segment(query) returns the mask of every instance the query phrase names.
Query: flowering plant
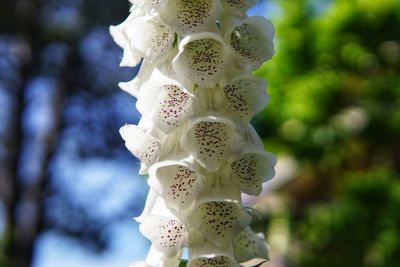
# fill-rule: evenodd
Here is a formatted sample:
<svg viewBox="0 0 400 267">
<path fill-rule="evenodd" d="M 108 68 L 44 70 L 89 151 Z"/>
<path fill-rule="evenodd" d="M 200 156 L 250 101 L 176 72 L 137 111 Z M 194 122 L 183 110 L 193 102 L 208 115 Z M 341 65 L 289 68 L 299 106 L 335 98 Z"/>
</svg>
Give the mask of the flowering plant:
<svg viewBox="0 0 400 267">
<path fill-rule="evenodd" d="M 263 235 L 254 233 L 249 226 L 252 216 L 242 207 L 241 192 L 253 195 L 261 194 L 262 183 L 274 177 L 275 157 L 264 150 L 263 144 L 250 122 L 253 116 L 264 108 L 268 101 L 265 81 L 252 75 L 251 71 L 255 70 L 264 62 L 272 58 L 274 51 L 273 43 L 274 29 L 270 21 L 262 17 L 247 17 L 246 10 L 257 1 L 247 0 L 129 0 L 133 4 L 129 17 L 121 24 L 110 28 L 111 34 L 117 44 L 124 49 L 121 66 L 134 66 L 142 62 L 139 73 L 132 81 L 120 84 L 121 88 L 137 98 L 137 109 L 143 115 L 138 125 L 126 125 L 121 128 L 120 133 L 127 147 L 141 162 L 140 174 L 148 174 L 149 193 L 143 213 L 136 219 L 140 223 L 140 231 L 153 242 L 145 262 L 135 262 L 130 266 L 162 267 L 179 266 L 183 249 L 187 246 L 189 253 L 188 267 L 213 266 L 239 267 L 240 263 L 255 258 L 268 258 L 268 251 Z"/>
</svg>

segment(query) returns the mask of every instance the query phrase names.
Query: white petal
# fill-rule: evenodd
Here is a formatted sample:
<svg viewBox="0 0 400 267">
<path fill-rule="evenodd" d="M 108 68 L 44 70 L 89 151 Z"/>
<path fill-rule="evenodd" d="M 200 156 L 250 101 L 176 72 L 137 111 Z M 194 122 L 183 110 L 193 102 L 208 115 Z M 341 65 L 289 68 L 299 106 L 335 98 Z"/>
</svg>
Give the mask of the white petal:
<svg viewBox="0 0 400 267">
<path fill-rule="evenodd" d="M 159 14 L 162 20 L 169 25 L 178 33 L 182 35 L 197 32 L 206 31 L 215 28 L 216 22 L 220 8 L 219 5 L 219 1 L 211 0 L 168 0 L 170 1 L 165 1 L 159 10 Z"/>
<path fill-rule="evenodd" d="M 229 83 L 223 86 L 221 91 L 222 95 L 222 102 L 218 106 L 231 117 L 243 122 L 246 124 L 251 120 L 256 113 L 264 109 L 268 101 L 268 97 L 266 93 L 266 83 L 264 79 L 251 76 L 243 76 L 236 78 Z"/>
<path fill-rule="evenodd" d="M 227 256 L 217 256 L 213 257 L 203 257 L 191 260 L 188 262 L 187 267 L 240 267 L 240 265 L 236 261 L 231 258 Z"/>
<path fill-rule="evenodd" d="M 155 267 L 176 267 L 179 265 L 181 257 L 182 251 L 178 251 L 180 252 L 175 256 L 167 258 L 163 253 L 159 251 L 152 245 L 150 249 L 146 258 L 146 264 L 148 264 L 148 266 Z"/>
<path fill-rule="evenodd" d="M 124 49 L 124 52 L 122 60 L 120 64 L 122 66 L 130 66 L 134 67 L 139 63 L 142 57 L 139 52 L 131 48 L 130 43 L 131 40 L 127 31 L 134 20 L 142 16 L 143 14 L 140 10 L 136 10 L 131 13 L 125 21 L 119 25 L 110 27 L 110 33 L 114 40 L 120 47 Z"/>
<path fill-rule="evenodd" d="M 248 8 L 254 5 L 259 1 L 257 0 L 220 0 L 223 4 L 226 7 L 230 9 L 241 9 Z"/>
<path fill-rule="evenodd" d="M 148 81 L 155 69 L 153 65 L 150 61 L 146 60 L 143 60 L 140 69 L 138 73 L 134 79 L 128 82 L 122 82 L 118 84 L 120 88 L 133 96 L 137 98 L 141 87 L 144 83 Z"/>
<path fill-rule="evenodd" d="M 184 150 L 192 154 L 199 163 L 205 168 L 210 171 L 215 170 L 221 166 L 232 153 L 243 145 L 243 139 L 236 133 L 234 124 L 230 121 L 226 119 L 209 116 L 210 117 L 203 117 L 192 120 L 189 124 L 185 134 L 182 135 L 181 144 Z"/>
<path fill-rule="evenodd" d="M 136 7 L 134 8 L 138 8 L 138 7 L 142 9 L 148 13 L 154 13 L 159 7 L 162 2 L 166 0 L 128 0 Z"/>
<path fill-rule="evenodd" d="M 203 186 L 204 177 L 197 172 L 187 164 L 181 161 L 165 161 L 153 165 L 149 172 L 150 176 L 149 181 L 150 186 L 164 198 L 168 207 L 181 212 L 190 206 L 197 197 L 199 192 Z"/>
<path fill-rule="evenodd" d="M 227 32 L 225 39 L 231 44 L 233 48 L 241 57 L 243 61 L 250 65 L 251 69 L 256 69 L 261 66 L 262 63 L 272 58 L 275 52 L 273 42 L 274 34 L 274 27 L 270 21 L 260 16 L 254 16 L 243 21 L 241 25 L 235 27 L 231 30 Z"/>
<path fill-rule="evenodd" d="M 143 165 L 147 168 L 149 167 L 157 161 L 160 154 L 160 144 L 157 139 L 150 135 L 145 133 L 142 129 L 139 128 L 135 125 L 126 125 L 121 127 L 120 131 L 121 137 L 125 140 L 125 144 L 128 149 L 132 154 L 140 160 Z"/>
<path fill-rule="evenodd" d="M 222 202 L 213 201 L 211 202 L 205 202 L 199 205 L 188 217 L 188 222 L 191 226 L 202 234 L 208 240 L 221 247 L 227 246 L 243 228 L 250 224 L 251 218 L 237 202 L 230 202 L 226 201 Z"/>
<path fill-rule="evenodd" d="M 175 34 L 165 25 L 163 25 L 156 21 L 150 16 L 143 16 L 133 20 L 129 25 L 129 29 L 127 32 L 132 50 L 137 50 L 145 59 L 149 60 L 154 63 L 156 63 L 162 60 L 172 48 L 175 38 Z"/>
<path fill-rule="evenodd" d="M 230 15 L 243 16 L 244 16 L 248 8 L 254 5 L 259 1 L 255 0 L 220 0 L 222 4 L 224 12 Z"/>
<path fill-rule="evenodd" d="M 158 80 L 153 79 L 142 86 L 136 106 L 139 112 L 148 119 L 153 121 L 154 124 L 166 133 L 168 133 L 179 128 L 188 118 L 191 113 L 192 105 L 192 98 L 180 84 L 173 80 L 165 78 Z"/>
<path fill-rule="evenodd" d="M 152 267 L 152 266 L 143 261 L 137 261 L 139 262 L 134 262 L 129 264 L 129 267 Z"/>
<path fill-rule="evenodd" d="M 172 65 L 176 73 L 193 81 L 193 82 L 201 87 L 212 87 L 217 83 L 218 83 L 224 73 L 225 67 L 228 63 L 225 44 L 218 34 L 208 32 L 195 34 L 186 37 L 179 43 L 179 53 L 173 60 Z"/>
<path fill-rule="evenodd" d="M 234 240 L 233 245 L 234 252 L 236 260 L 240 262 L 245 262 L 254 258 L 258 258 L 262 259 L 269 260 L 268 249 L 266 242 L 262 233 L 258 234 L 254 233 L 250 227 L 246 227 L 243 231 L 238 234 Z"/>
<path fill-rule="evenodd" d="M 187 266 L 197 267 L 198 266 L 208 266 L 212 267 L 213 266 L 233 267 L 237 267 L 241 266 L 235 262 L 233 255 L 233 249 L 231 244 L 225 247 L 219 247 L 212 243 L 211 243 L 203 238 L 198 240 L 193 243 L 189 244 L 189 261 Z"/>
<path fill-rule="evenodd" d="M 274 167 L 276 163 L 275 157 L 270 153 L 262 151 L 245 152 L 240 156 L 235 158 L 234 160 L 230 160 L 231 176 L 235 184 L 239 187 L 242 192 L 252 195 L 259 195 L 262 190 L 262 183 L 272 178 L 275 174 Z"/>
<path fill-rule="evenodd" d="M 153 210 L 159 198 L 160 198 L 156 192 L 150 188 L 150 189 L 147 196 L 144 209 L 140 216 L 134 218 L 137 222 L 141 223 L 144 217 L 148 216 Z"/>
<path fill-rule="evenodd" d="M 123 67 L 134 67 L 138 64 L 139 64 L 142 58 L 142 55 L 137 52 L 138 51 L 133 50 L 128 47 L 129 48 L 125 48 L 123 53 L 123 57 L 120 63 L 120 66 Z"/>
<path fill-rule="evenodd" d="M 142 224 L 140 224 L 140 230 L 142 234 L 152 241 L 154 248 L 161 252 L 168 257 L 172 257 L 177 255 L 184 244 L 187 235 L 186 230 L 183 224 L 181 224 L 179 220 L 165 217 L 157 216 L 149 216 L 144 218 Z"/>
</svg>

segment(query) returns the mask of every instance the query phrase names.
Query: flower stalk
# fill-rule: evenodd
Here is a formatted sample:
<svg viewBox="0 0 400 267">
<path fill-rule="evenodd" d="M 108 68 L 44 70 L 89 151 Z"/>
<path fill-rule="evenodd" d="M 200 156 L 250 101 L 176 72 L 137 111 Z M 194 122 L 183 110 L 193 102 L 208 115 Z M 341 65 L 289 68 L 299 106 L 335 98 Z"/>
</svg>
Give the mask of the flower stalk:
<svg viewBox="0 0 400 267">
<path fill-rule="evenodd" d="M 254 233 L 249 226 L 252 217 L 242 206 L 241 193 L 256 195 L 261 194 L 262 184 L 274 176 L 275 156 L 265 151 L 260 138 L 250 123 L 253 116 L 264 108 L 268 101 L 265 80 L 252 76 L 252 72 L 264 62 L 272 58 L 274 51 L 273 43 L 274 29 L 270 21 L 262 17 L 248 17 L 245 12 L 257 1 L 250 0 L 130 0 L 132 6 L 130 15 L 121 25 L 109 27 L 115 42 L 125 50 L 120 66 L 135 66 L 142 62 L 138 75 L 130 82 L 120 83 L 120 88 L 137 98 L 136 106 L 142 117 L 138 125 L 125 125 L 119 131 L 129 151 L 142 162 L 139 174 L 148 174 L 149 193 L 143 213 L 137 218 L 142 234 L 152 241 L 152 245 L 145 261 L 132 263 L 130 267 L 179 267 L 183 249 L 187 247 L 189 254 L 188 267 L 213 266 L 223 266 L 234 267 L 253 258 L 268 258 L 268 251 L 263 235 Z"/>
</svg>

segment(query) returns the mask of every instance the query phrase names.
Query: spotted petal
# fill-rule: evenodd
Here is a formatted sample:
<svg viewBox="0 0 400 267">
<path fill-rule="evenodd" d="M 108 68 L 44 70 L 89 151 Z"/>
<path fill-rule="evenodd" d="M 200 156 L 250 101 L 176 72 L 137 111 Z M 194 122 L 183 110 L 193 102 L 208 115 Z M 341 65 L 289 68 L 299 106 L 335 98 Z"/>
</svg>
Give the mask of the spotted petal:
<svg viewBox="0 0 400 267">
<path fill-rule="evenodd" d="M 131 153 L 141 161 L 142 165 L 141 174 L 145 173 L 150 166 L 156 162 L 160 154 L 160 145 L 159 141 L 149 134 L 146 133 L 141 129 L 135 125 L 126 125 L 120 128 L 120 133 L 122 137 L 125 141 L 125 145 Z"/>
<path fill-rule="evenodd" d="M 187 265 L 187 267 L 240 267 L 240 266 L 236 261 L 231 258 L 227 256 L 215 256 L 213 257 L 203 257 L 194 259 L 189 261 Z"/>
<path fill-rule="evenodd" d="M 196 84 L 202 87 L 212 87 L 219 82 L 224 73 L 225 67 L 228 63 L 227 50 L 226 46 L 220 36 L 214 33 L 208 32 L 194 34 L 184 38 L 179 45 L 179 53 L 173 60 L 172 65 L 176 73 L 191 80 Z"/>
<path fill-rule="evenodd" d="M 205 202 L 199 205 L 189 216 L 188 220 L 189 224 L 202 234 L 208 240 L 221 247 L 227 246 L 243 228 L 250 224 L 251 218 L 242 208 L 237 202 L 221 201 L 212 201 L 210 202 Z"/>
<path fill-rule="evenodd" d="M 173 30 L 182 35 L 198 32 L 207 31 L 211 30 L 216 27 L 216 21 L 220 12 L 219 2 L 214 0 L 167 0 L 169 1 L 164 1 L 159 10 L 159 14 L 162 20 L 173 28 Z"/>
<path fill-rule="evenodd" d="M 153 165 L 149 172 L 150 175 L 149 180 L 149 184 L 153 190 L 160 194 L 165 200 L 168 207 L 177 211 L 181 211 L 189 207 L 197 197 L 199 192 L 203 186 L 204 177 L 183 161 L 165 161 Z"/>
<path fill-rule="evenodd" d="M 263 234 L 261 233 L 258 234 L 254 233 L 250 227 L 247 227 L 237 235 L 233 242 L 234 255 L 237 261 L 241 262 L 245 262 L 254 258 L 256 258 L 268 260 L 269 258 L 268 248 Z"/>
<path fill-rule="evenodd" d="M 243 139 L 236 133 L 234 124 L 230 120 L 211 116 L 207 117 L 202 117 L 192 120 L 189 124 L 185 134 L 183 134 L 181 141 L 181 145 L 186 152 L 191 153 L 202 166 L 210 171 L 215 170 L 221 166 L 232 153 L 243 145 Z"/>
<path fill-rule="evenodd" d="M 260 16 L 254 16 L 245 20 L 239 25 L 228 31 L 225 37 L 226 41 L 230 43 L 235 51 L 239 54 L 241 59 L 246 63 L 249 64 L 252 70 L 259 68 L 261 64 L 273 57 L 274 53 L 274 47 L 273 42 L 274 34 L 274 27 L 270 21 Z"/>
<path fill-rule="evenodd" d="M 234 183 L 239 187 L 242 192 L 252 195 L 259 195 L 262 190 L 262 183 L 272 178 L 275 174 L 274 167 L 276 163 L 275 157 L 270 153 L 263 151 L 252 151 L 244 153 L 230 161 L 231 176 Z"/>
<path fill-rule="evenodd" d="M 184 225 L 180 223 L 180 221 L 176 219 L 159 216 L 149 216 L 144 218 L 142 224 L 140 224 L 140 230 L 142 234 L 152 241 L 154 248 L 161 252 L 168 257 L 172 257 L 178 254 L 185 242 L 187 233 Z"/>
<path fill-rule="evenodd" d="M 192 98 L 182 85 L 175 81 L 164 76 L 162 79 L 153 79 L 144 84 L 141 89 L 136 106 L 140 113 L 151 121 L 164 132 L 167 133 L 179 128 L 191 113 L 192 105 Z"/>
<path fill-rule="evenodd" d="M 172 48 L 174 41 L 175 36 L 168 26 L 159 23 L 149 16 L 142 16 L 135 19 L 128 25 L 127 34 L 130 41 L 132 48 L 136 49 L 144 58 L 149 60 L 155 63 L 162 60 Z"/>
<path fill-rule="evenodd" d="M 221 4 L 222 2 L 223 9 L 226 14 L 240 16 L 244 16 L 248 8 L 256 4 L 258 0 L 220 0 Z"/>
<path fill-rule="evenodd" d="M 266 83 L 264 79 L 251 76 L 242 76 L 234 79 L 230 82 L 222 87 L 221 94 L 221 102 L 218 106 L 229 116 L 246 124 L 251 120 L 256 113 L 264 109 L 268 101 L 268 97 L 266 93 Z"/>
</svg>

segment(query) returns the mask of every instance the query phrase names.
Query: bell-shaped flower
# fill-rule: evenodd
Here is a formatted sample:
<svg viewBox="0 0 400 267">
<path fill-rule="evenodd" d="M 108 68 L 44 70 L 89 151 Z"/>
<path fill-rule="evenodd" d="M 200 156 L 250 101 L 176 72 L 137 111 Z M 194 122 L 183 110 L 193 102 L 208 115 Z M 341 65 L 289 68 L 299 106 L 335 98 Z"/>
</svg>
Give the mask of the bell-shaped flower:
<svg viewBox="0 0 400 267">
<path fill-rule="evenodd" d="M 204 178 L 194 167 L 193 159 L 188 159 L 186 160 L 169 160 L 160 162 L 152 166 L 149 171 L 149 178 L 148 182 L 152 189 L 160 195 L 165 201 L 167 207 L 177 212 L 181 213 L 189 207 L 197 198 L 204 185 Z"/>
<path fill-rule="evenodd" d="M 234 27 L 225 34 L 225 39 L 227 43 L 230 43 L 234 50 L 237 52 L 241 59 L 245 64 L 249 64 L 251 70 L 259 68 L 262 63 L 272 58 L 275 52 L 274 49 L 273 39 L 275 34 L 274 28 L 271 22 L 263 17 L 257 16 L 246 18 L 240 25 Z"/>
<path fill-rule="evenodd" d="M 143 235 L 147 237 L 151 241 L 154 248 L 159 251 L 163 253 L 166 257 L 170 258 L 175 256 L 179 254 L 186 241 L 187 237 L 187 232 L 184 225 L 177 219 L 168 217 L 160 216 L 156 216 L 154 215 L 145 217 L 140 225 L 140 230 Z"/>
<path fill-rule="evenodd" d="M 158 11 L 161 19 L 165 24 L 170 25 L 170 27 L 180 35 L 185 35 L 197 32 L 206 31 L 211 31 L 216 29 L 216 22 L 219 16 L 220 8 L 219 1 L 211 0 L 164 0 Z"/>
<path fill-rule="evenodd" d="M 147 172 L 148 168 L 158 160 L 160 153 L 161 146 L 159 141 L 151 135 L 147 133 L 142 129 L 135 125 L 126 125 L 120 128 L 120 133 L 122 137 L 125 141 L 125 145 L 132 154 L 140 160 L 142 164 L 141 169 L 139 173 L 143 174 Z"/>
<path fill-rule="evenodd" d="M 124 49 L 124 56 L 121 65 L 126 66 L 135 66 L 140 62 L 141 58 L 145 58 L 155 64 L 162 61 L 166 57 L 173 46 L 175 38 L 175 33 L 167 26 L 157 21 L 151 16 L 144 15 L 142 10 L 136 8 L 123 23 L 117 26 L 111 26 L 110 31 L 112 36 L 118 45 Z"/>
<path fill-rule="evenodd" d="M 230 59 L 231 48 L 225 44 L 222 38 L 218 34 L 210 32 L 199 33 L 190 35 L 181 40 L 179 44 L 179 53 L 173 60 L 172 65 L 176 73 L 184 79 L 190 80 L 199 86 L 206 88 L 213 87 L 218 83 L 225 73 L 227 65 L 229 65 Z"/>
<path fill-rule="evenodd" d="M 162 75 L 156 79 L 152 79 L 147 82 L 141 87 L 136 106 L 139 112 L 145 117 L 150 120 L 159 128 L 166 133 L 168 133 L 179 128 L 188 118 L 192 113 L 192 97 L 188 92 L 181 84 L 174 80 Z"/>
<path fill-rule="evenodd" d="M 220 247 L 226 247 L 236 236 L 243 229 L 251 222 L 251 218 L 237 201 L 207 201 L 198 205 L 188 217 L 188 224 L 202 235 L 206 239 Z"/>
<path fill-rule="evenodd" d="M 141 60 L 142 56 L 136 49 L 131 49 L 131 39 L 127 32 L 129 26 L 134 20 L 143 16 L 144 15 L 143 10 L 139 9 L 134 9 L 130 14 L 126 20 L 122 23 L 116 26 L 110 26 L 110 33 L 114 41 L 122 48 L 124 52 L 122 60 L 119 66 L 129 66 L 133 67 L 137 65 Z"/>
<path fill-rule="evenodd" d="M 259 195 L 262 190 L 262 183 L 267 181 L 274 177 L 275 174 L 274 167 L 276 163 L 276 159 L 274 155 L 268 152 L 261 150 L 247 150 L 238 155 L 234 155 L 228 162 L 226 171 L 226 175 L 229 176 L 242 192 L 252 195 Z"/>
<path fill-rule="evenodd" d="M 250 227 L 246 227 L 245 229 L 238 234 L 235 238 L 233 242 L 233 247 L 235 259 L 239 262 L 245 262 L 255 258 L 269 260 L 269 256 L 268 247 L 265 241 L 265 236 L 261 233 L 255 233 Z"/>
<path fill-rule="evenodd" d="M 236 132 L 236 127 L 234 123 L 227 119 L 210 116 L 192 119 L 189 123 L 181 139 L 181 145 L 186 152 L 192 154 L 197 161 L 207 170 L 212 171 L 217 169 L 229 158 L 231 154 L 240 149 L 243 144 L 243 140 L 240 135 Z"/>
<path fill-rule="evenodd" d="M 255 114 L 264 109 L 268 101 L 268 97 L 266 93 L 266 83 L 264 79 L 248 75 L 235 77 L 232 81 L 221 83 L 221 90 L 216 90 L 217 98 L 218 98 L 216 107 L 228 116 L 247 125 Z"/>
</svg>

